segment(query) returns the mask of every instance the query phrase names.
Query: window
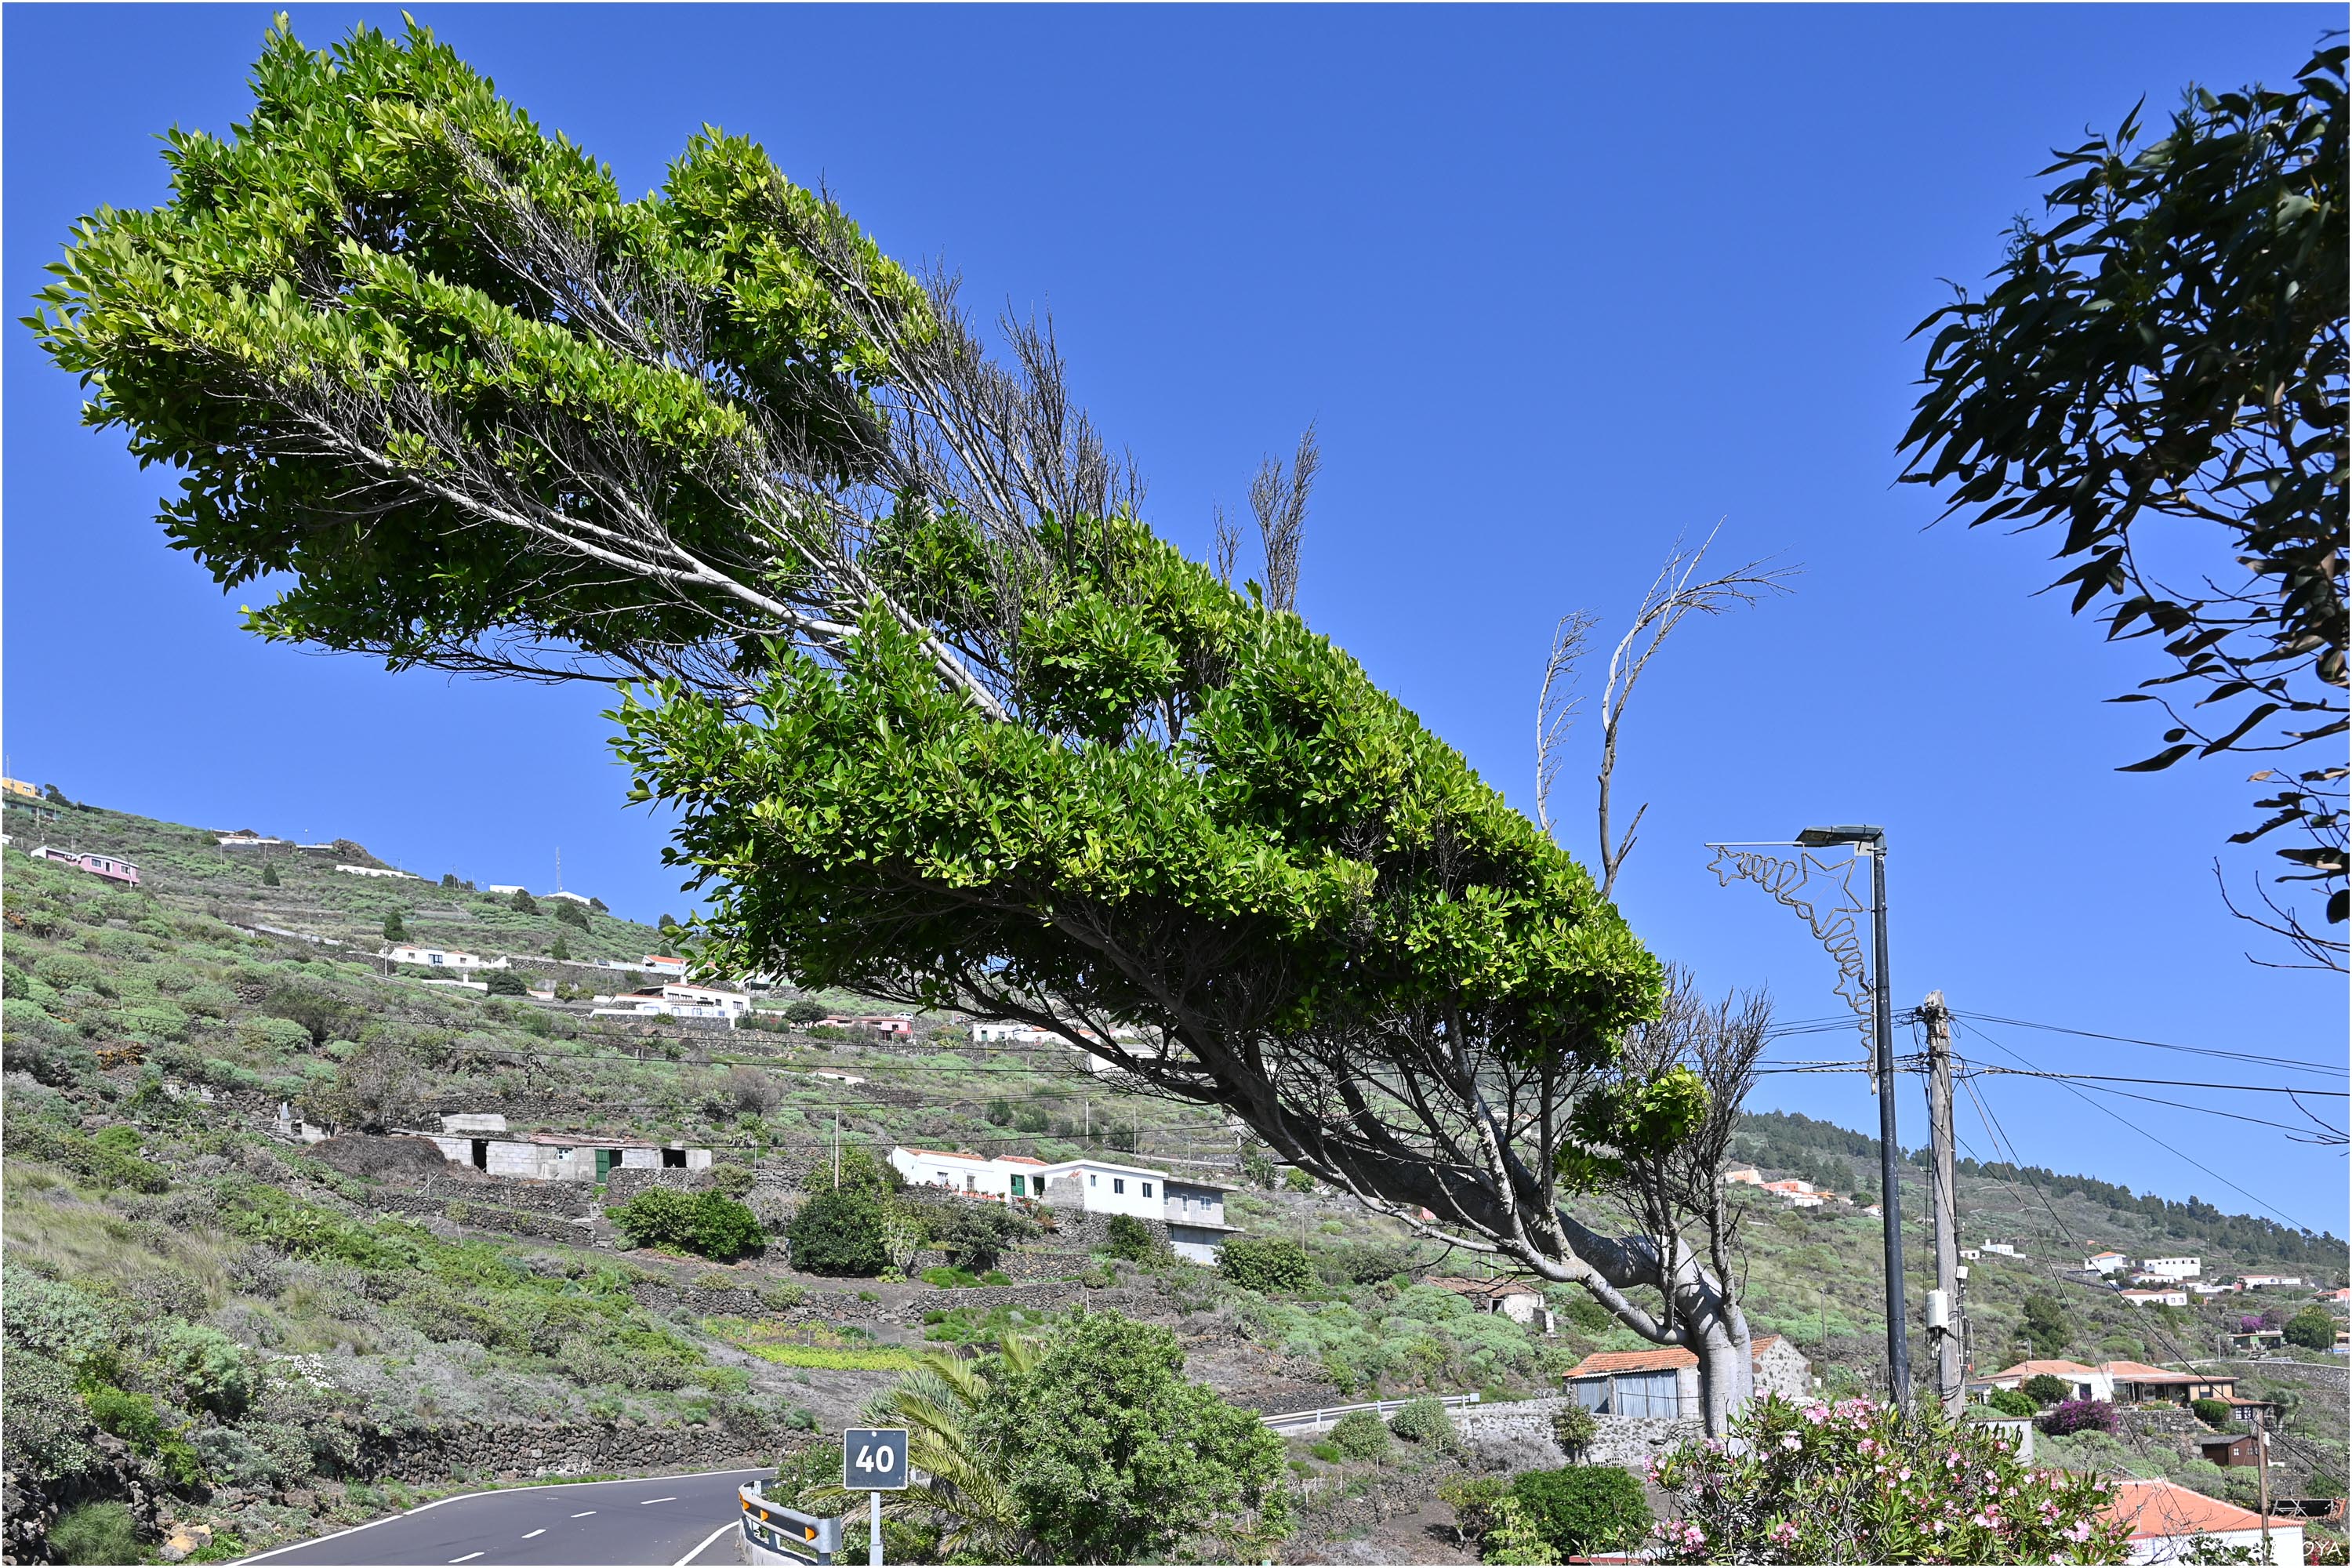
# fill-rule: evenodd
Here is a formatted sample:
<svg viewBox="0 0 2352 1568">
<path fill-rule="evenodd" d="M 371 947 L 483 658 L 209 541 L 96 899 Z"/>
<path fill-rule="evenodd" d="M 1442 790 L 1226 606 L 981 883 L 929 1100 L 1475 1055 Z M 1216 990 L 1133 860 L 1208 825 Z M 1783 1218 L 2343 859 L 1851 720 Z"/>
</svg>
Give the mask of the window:
<svg viewBox="0 0 2352 1568">
<path fill-rule="evenodd" d="M 1090 1187 L 1096 1186 L 1098 1183 L 1098 1179 L 1096 1173 L 1089 1173 L 1087 1178 L 1087 1183 Z"/>
<path fill-rule="evenodd" d="M 433 952 L 428 955 L 428 962 L 430 965 L 440 966 L 445 963 L 445 955 L 439 952 Z"/>
<path fill-rule="evenodd" d="M 1141 1196 L 1148 1198 L 1153 1196 L 1153 1184 L 1149 1182 L 1141 1183 Z"/>
<path fill-rule="evenodd" d="M 1112 1190 L 1115 1194 L 1123 1194 L 1125 1186 L 1124 1179 L 1119 1178 L 1113 1178 Z"/>
</svg>

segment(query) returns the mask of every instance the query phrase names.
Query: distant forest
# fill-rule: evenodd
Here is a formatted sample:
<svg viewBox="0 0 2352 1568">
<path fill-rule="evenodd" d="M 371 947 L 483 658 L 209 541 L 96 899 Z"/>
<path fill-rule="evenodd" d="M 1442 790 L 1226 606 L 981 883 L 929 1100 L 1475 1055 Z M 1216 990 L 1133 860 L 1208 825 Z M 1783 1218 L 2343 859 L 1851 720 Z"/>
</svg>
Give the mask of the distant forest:
<svg viewBox="0 0 2352 1568">
<path fill-rule="evenodd" d="M 2331 1281 L 2347 1268 L 2347 1243 L 2330 1234 L 2299 1230 L 2262 1216 L 2226 1213 L 2193 1194 L 2184 1204 L 2153 1194 L 2137 1195 L 2126 1186 L 2087 1176 L 2061 1173 L 2046 1168 L 1962 1157 L 1955 1163 L 1958 1176 L 2012 1183 L 2055 1201 L 2069 1194 L 2122 1214 L 2137 1215 L 2144 1227 L 2159 1227 L 2168 1237 L 2193 1238 L 2242 1258 L 2301 1266 Z M 1878 1193 L 1878 1141 L 1849 1129 L 1799 1113 L 1774 1111 L 1745 1114 L 1733 1140 L 1735 1157 L 1848 1194 Z M 1902 1156 L 1912 1167 L 1925 1167 L 1928 1152 L 1923 1146 Z"/>
</svg>

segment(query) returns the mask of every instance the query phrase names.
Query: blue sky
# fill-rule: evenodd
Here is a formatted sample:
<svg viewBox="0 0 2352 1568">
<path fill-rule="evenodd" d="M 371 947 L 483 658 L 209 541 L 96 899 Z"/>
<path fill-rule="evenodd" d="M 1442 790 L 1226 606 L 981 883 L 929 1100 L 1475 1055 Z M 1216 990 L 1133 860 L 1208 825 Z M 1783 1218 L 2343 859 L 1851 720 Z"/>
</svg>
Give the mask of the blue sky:
<svg viewBox="0 0 2352 1568">
<path fill-rule="evenodd" d="M 1938 986 L 1959 1009 L 2196 1047 L 2344 1062 L 2345 991 L 2338 978 L 2253 968 L 2211 882 L 2217 851 L 2244 881 L 2265 863 L 2221 842 L 2245 820 L 2244 767 L 2116 774 L 2155 745 L 2141 712 L 2102 704 L 2153 668 L 2043 596 L 2049 543 L 1931 523 L 1933 498 L 1892 483 L 1920 353 L 1905 336 L 1957 280 L 1981 279 L 2053 148 L 2183 86 L 2286 80 L 2341 10 L 2324 6 L 1508 9 L 436 7 L 414 8 L 506 92 L 645 188 L 703 122 L 757 136 L 794 179 L 828 184 L 894 255 L 950 259 L 977 302 L 1053 311 L 1083 396 L 1145 468 L 1154 523 L 1202 551 L 1213 502 L 1241 507 L 1253 467 L 1317 422 L 1327 458 L 1306 545 L 1301 608 L 1523 805 L 1529 796 L 1533 690 L 1553 623 L 1580 606 L 1621 627 L 1674 536 L 1726 520 L 1719 551 L 1801 563 L 1796 595 L 1682 632 L 1646 678 L 1627 731 L 1620 799 L 1653 803 L 1620 897 L 1639 931 L 1714 987 L 1769 984 L 1786 1018 L 1832 1014 L 1832 967 L 1787 911 L 1706 871 L 1708 839 L 1782 839 L 1808 822 L 1872 820 L 1890 830 L 1895 991 L 1903 1005 Z M 559 847 L 566 882 L 644 919 L 687 905 L 657 862 L 663 824 L 625 808 L 595 693 L 453 681 L 263 646 L 151 521 L 167 480 L 77 425 L 78 392 L 14 325 L 5 333 L 5 740 L 9 768 L 99 803 L 206 825 L 355 839 L 415 870 L 551 886 Z M 10 6 L 5 14 L 5 282 L 19 315 L 76 216 L 163 196 L 155 135 L 171 124 L 222 130 L 242 113 L 267 7 Z M 2297 1222 L 2346 1234 L 2345 1162 L 2262 1128 L 2128 1100 L 2105 1101 L 2135 1132 L 2053 1085 L 2004 1079 L 1986 1093 L 2023 1158 L 2237 1209 L 2254 1207 L 2182 1152 Z M 2134 1047 L 1993 1027 L 1992 1035 L 2041 1068 L 2168 1079 L 2343 1084 Z M 1860 1079 L 1778 1077 L 1758 1101 L 1874 1127 Z M 315 47 L 395 8 L 294 5 L 297 34 Z M 1563 788 L 1569 847 L 1591 857 L 1589 766 L 1580 753 Z M 2268 1096 L 2149 1087 L 2145 1093 L 2269 1117 L 2285 1109 Z M 1848 1054 L 1827 1035 L 1788 1041 L 1786 1057 Z M 1920 1098 L 1905 1087 L 1904 1140 L 1925 1137 Z M 1961 1137 L 1989 1156 L 1986 1130 L 1963 1108 Z"/>
</svg>

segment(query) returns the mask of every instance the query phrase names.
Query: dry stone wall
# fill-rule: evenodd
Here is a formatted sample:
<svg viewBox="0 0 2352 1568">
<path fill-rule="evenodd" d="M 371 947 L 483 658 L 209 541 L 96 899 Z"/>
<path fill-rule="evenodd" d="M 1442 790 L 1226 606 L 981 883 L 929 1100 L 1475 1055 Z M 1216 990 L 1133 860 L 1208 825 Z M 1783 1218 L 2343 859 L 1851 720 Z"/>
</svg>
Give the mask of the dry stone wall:
<svg viewBox="0 0 2352 1568">
<path fill-rule="evenodd" d="M 1552 1435 L 1552 1420 L 1570 1401 L 1559 1397 L 1458 1406 L 1452 1411 L 1456 1429 L 1491 1468 L 1543 1468 L 1564 1463 Z M 1695 1419 L 1602 1415 L 1596 1416 L 1597 1432 L 1581 1462 L 1644 1468 L 1648 1461 L 1676 1443 L 1703 1435 L 1702 1424 Z M 1523 1458 L 1526 1462 L 1497 1466 L 1494 1460 Z"/>
</svg>

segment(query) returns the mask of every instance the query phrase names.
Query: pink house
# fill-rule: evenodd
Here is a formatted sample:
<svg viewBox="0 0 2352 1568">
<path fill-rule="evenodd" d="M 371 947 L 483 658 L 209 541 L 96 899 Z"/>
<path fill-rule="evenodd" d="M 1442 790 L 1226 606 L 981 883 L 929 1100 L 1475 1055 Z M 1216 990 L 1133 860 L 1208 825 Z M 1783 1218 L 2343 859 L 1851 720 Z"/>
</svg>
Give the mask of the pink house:
<svg viewBox="0 0 2352 1568">
<path fill-rule="evenodd" d="M 140 883 L 140 875 L 136 865 L 118 858 L 42 846 L 30 852 L 34 858 L 73 866 L 100 877 L 134 886 Z"/>
</svg>

